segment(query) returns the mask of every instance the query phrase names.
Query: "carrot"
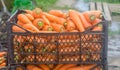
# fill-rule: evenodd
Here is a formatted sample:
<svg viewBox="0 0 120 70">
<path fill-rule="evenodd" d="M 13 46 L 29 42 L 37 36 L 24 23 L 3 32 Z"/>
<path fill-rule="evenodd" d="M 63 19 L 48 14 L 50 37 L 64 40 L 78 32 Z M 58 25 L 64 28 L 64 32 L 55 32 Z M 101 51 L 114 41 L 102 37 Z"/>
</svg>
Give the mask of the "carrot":
<svg viewBox="0 0 120 70">
<path fill-rule="evenodd" d="M 28 44 L 29 45 L 25 45 L 24 47 L 24 51 L 27 52 L 33 52 L 33 46 Z"/>
<path fill-rule="evenodd" d="M 18 25 L 23 26 L 24 24 L 24 23 L 18 20 L 17 23 Z"/>
<path fill-rule="evenodd" d="M 40 8 L 36 8 L 33 10 L 33 14 L 34 18 L 41 18 L 43 14 L 41 9 Z"/>
<path fill-rule="evenodd" d="M 92 30 L 93 31 L 102 31 L 102 24 L 98 24 L 100 25 L 94 27 Z"/>
<path fill-rule="evenodd" d="M 94 25 L 99 23 L 103 20 L 96 18 L 98 19 L 94 19 L 96 20 L 92 22 L 92 25 Z"/>
<path fill-rule="evenodd" d="M 49 25 L 45 25 L 43 28 L 44 31 L 52 31 L 54 29 Z"/>
<path fill-rule="evenodd" d="M 31 14 L 33 17 L 33 12 L 30 10 L 25 10 L 25 11 L 27 14 Z"/>
<path fill-rule="evenodd" d="M 33 62 L 35 58 L 35 56 L 33 55 L 28 55 L 26 58 L 27 61 L 29 62 Z"/>
<path fill-rule="evenodd" d="M 43 19 L 38 18 L 33 21 L 33 25 L 39 29 L 40 31 L 42 29 L 44 25 L 43 20 Z"/>
<path fill-rule="evenodd" d="M 95 15 L 97 17 L 95 18 L 102 19 L 102 12 L 98 10 L 94 11 L 90 11 L 90 13 Z"/>
<path fill-rule="evenodd" d="M 0 52 L 0 57 L 2 57 L 8 53 L 5 52 Z"/>
<path fill-rule="evenodd" d="M 52 70 L 59 70 L 63 65 L 64 64 L 59 64 Z"/>
<path fill-rule="evenodd" d="M 88 28 L 92 26 L 88 21 L 87 23 L 87 21 L 83 15 L 84 14 L 79 13 L 79 16 L 83 24 L 84 28 Z"/>
<path fill-rule="evenodd" d="M 72 67 L 66 70 L 89 70 L 96 65 L 81 65 L 83 66 L 78 66 Z"/>
<path fill-rule="evenodd" d="M 24 28 L 31 32 L 39 32 L 39 28 L 38 30 L 33 24 L 26 24 L 22 27 Z"/>
<path fill-rule="evenodd" d="M 46 18 L 47 17 L 43 15 L 42 17 L 44 21 L 44 22 L 46 25 L 50 25 L 50 21 Z"/>
<path fill-rule="evenodd" d="M 68 68 L 76 66 L 76 64 L 67 64 L 63 65 L 60 69 L 57 70 L 67 70 Z"/>
<path fill-rule="evenodd" d="M 68 25 L 66 24 L 66 20 L 63 18 L 57 17 L 53 15 L 46 13 L 43 14 L 50 20 L 50 21 L 55 22 L 58 24 L 60 24 L 64 26 Z"/>
<path fill-rule="evenodd" d="M 99 59 L 101 58 L 100 54 L 92 54 L 92 58 L 91 59 L 95 61 L 101 60 Z"/>
<path fill-rule="evenodd" d="M 67 29 L 69 31 L 75 30 L 76 27 L 72 20 L 68 19 L 67 22 L 66 30 Z"/>
<path fill-rule="evenodd" d="M 27 65 L 27 70 L 43 70 L 38 67 L 34 65 Z"/>
<path fill-rule="evenodd" d="M 48 67 L 53 70 L 53 69 L 55 65 L 53 64 L 49 64 Z"/>
<path fill-rule="evenodd" d="M 82 13 L 86 19 L 89 23 L 92 23 L 96 18 L 95 14 L 94 14 L 89 11 L 85 12 Z"/>
<path fill-rule="evenodd" d="M 7 67 L 5 66 L 0 66 L 0 69 Z"/>
<path fill-rule="evenodd" d="M 65 15 L 62 11 L 58 10 L 50 10 L 49 13 L 50 14 L 58 17 L 65 18 L 67 17 Z"/>
<path fill-rule="evenodd" d="M 88 54 L 82 54 L 81 57 L 82 61 L 85 61 L 89 59 L 90 58 Z"/>
<path fill-rule="evenodd" d="M 43 64 L 41 64 L 37 65 L 44 70 L 50 70 L 50 69 L 47 65 Z"/>
<path fill-rule="evenodd" d="M 88 28 L 92 26 L 86 19 L 84 15 L 83 14 L 78 12 L 74 10 L 72 11 L 76 12 L 79 16 L 79 17 L 83 24 L 84 28 Z"/>
<path fill-rule="evenodd" d="M 24 32 L 26 31 L 17 26 L 13 26 L 12 29 L 13 32 Z"/>
<path fill-rule="evenodd" d="M 58 33 L 55 31 L 39 31 L 39 33 Z"/>
<path fill-rule="evenodd" d="M 63 25 L 58 24 L 54 23 L 51 23 L 51 25 L 56 32 L 64 32 L 65 29 Z"/>
<path fill-rule="evenodd" d="M 5 58 L 1 58 L 0 60 L 0 64 L 4 63 L 6 60 Z"/>
<path fill-rule="evenodd" d="M 0 63 L 0 66 L 6 66 L 6 63 L 4 61 L 1 65 Z"/>
<path fill-rule="evenodd" d="M 18 67 L 17 66 L 16 70 L 24 70 L 22 68 Z"/>
<path fill-rule="evenodd" d="M 29 23 L 32 24 L 32 22 L 27 18 L 28 17 L 23 14 L 20 14 L 17 16 L 18 20 L 19 20 L 25 24 Z"/>
<path fill-rule="evenodd" d="M 77 30 L 71 30 L 73 31 L 69 31 L 72 32 L 80 32 Z"/>
<path fill-rule="evenodd" d="M 34 20 L 34 17 L 30 14 L 25 14 L 25 17 L 26 15 L 28 19 L 32 21 Z"/>
<path fill-rule="evenodd" d="M 79 17 L 77 13 L 71 10 L 69 12 L 70 19 L 72 19 L 72 21 L 73 21 L 80 32 L 84 32 L 85 31 L 85 27 L 84 29 L 82 22 Z"/>
</svg>

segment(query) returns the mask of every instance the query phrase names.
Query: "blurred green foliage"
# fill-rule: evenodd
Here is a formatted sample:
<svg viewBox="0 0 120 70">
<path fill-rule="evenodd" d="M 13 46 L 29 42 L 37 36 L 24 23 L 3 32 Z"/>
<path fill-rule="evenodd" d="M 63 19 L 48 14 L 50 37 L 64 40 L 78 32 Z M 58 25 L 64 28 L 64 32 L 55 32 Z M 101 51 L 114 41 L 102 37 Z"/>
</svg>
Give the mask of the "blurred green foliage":
<svg viewBox="0 0 120 70">
<path fill-rule="evenodd" d="M 54 6 L 54 5 L 57 1 L 58 0 L 35 0 L 36 6 L 41 8 L 42 10 L 46 11 L 50 10 L 48 9 Z"/>
<path fill-rule="evenodd" d="M 21 10 L 26 9 L 30 9 L 30 10 L 34 8 L 34 6 L 32 2 L 32 0 L 14 0 L 14 3 L 12 11 L 13 14 L 16 10 L 21 9 Z"/>
<path fill-rule="evenodd" d="M 8 10 L 11 11 L 12 9 L 14 0 L 3 0 Z M 4 9 L 3 8 L 1 1 L 0 2 L 0 10 Z"/>
</svg>

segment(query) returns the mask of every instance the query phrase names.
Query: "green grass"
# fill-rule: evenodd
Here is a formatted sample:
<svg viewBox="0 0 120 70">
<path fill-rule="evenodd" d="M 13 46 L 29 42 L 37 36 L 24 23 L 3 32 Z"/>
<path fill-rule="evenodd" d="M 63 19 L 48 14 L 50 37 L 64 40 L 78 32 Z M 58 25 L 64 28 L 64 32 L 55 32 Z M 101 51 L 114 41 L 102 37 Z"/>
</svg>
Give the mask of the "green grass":
<svg viewBox="0 0 120 70">
<path fill-rule="evenodd" d="M 89 1 L 96 2 L 102 2 L 115 3 L 120 3 L 120 0 L 85 0 L 85 2 L 91 2 Z"/>
<path fill-rule="evenodd" d="M 54 6 L 50 9 L 54 9 L 63 10 L 67 10 L 74 9 L 76 8 L 72 8 L 66 5 L 62 7 L 58 6 Z"/>
<path fill-rule="evenodd" d="M 120 35 L 120 27 L 119 29 L 119 30 L 115 31 L 111 30 L 109 26 L 108 30 L 108 34 L 109 36 Z M 120 24 L 118 25 L 120 26 Z"/>
<path fill-rule="evenodd" d="M 120 16 L 120 12 L 112 12 L 112 16 Z"/>
<path fill-rule="evenodd" d="M 109 36 L 119 35 L 120 34 L 120 30 L 118 31 L 111 31 L 109 28 L 108 33 Z"/>
<path fill-rule="evenodd" d="M 48 11 L 50 7 L 51 9 L 57 1 L 58 0 L 35 0 L 37 8 L 38 7 L 39 7 L 44 11 Z"/>
</svg>

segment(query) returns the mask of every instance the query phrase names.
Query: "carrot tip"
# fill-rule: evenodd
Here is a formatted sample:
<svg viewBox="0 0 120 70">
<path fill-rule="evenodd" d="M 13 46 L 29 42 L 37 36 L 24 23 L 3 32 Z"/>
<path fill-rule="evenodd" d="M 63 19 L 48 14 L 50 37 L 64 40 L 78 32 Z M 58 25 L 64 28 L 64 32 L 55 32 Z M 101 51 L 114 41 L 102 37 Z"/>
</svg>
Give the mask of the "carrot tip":
<svg viewBox="0 0 120 70">
<path fill-rule="evenodd" d="M 93 22 L 94 21 L 96 17 L 93 15 L 91 15 L 90 18 Z"/>
<path fill-rule="evenodd" d="M 52 31 L 54 29 L 50 27 L 49 26 L 48 31 Z"/>
<path fill-rule="evenodd" d="M 65 26 L 68 24 L 65 22 L 64 25 Z"/>
<path fill-rule="evenodd" d="M 98 26 L 102 27 L 102 24 L 98 24 Z"/>
<path fill-rule="evenodd" d="M 103 15 L 102 14 L 98 17 L 101 19 L 102 19 Z"/>
<path fill-rule="evenodd" d="M 43 25 L 43 23 L 42 22 L 38 22 L 38 24 L 41 28 Z"/>
<path fill-rule="evenodd" d="M 60 28 L 60 32 L 64 32 L 64 28 Z"/>
</svg>

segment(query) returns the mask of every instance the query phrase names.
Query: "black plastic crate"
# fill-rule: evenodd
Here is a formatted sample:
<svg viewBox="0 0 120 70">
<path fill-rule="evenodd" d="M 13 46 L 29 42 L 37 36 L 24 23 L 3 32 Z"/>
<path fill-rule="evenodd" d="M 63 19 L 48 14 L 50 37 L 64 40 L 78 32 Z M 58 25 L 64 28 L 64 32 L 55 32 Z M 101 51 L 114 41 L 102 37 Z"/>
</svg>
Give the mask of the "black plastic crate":
<svg viewBox="0 0 120 70">
<path fill-rule="evenodd" d="M 0 20 L 0 50 L 7 50 L 7 39 L 6 41 L 7 37 L 6 26 L 6 21 L 7 21 L 9 17 L 10 16 L 5 13 L 3 13 Z"/>
<path fill-rule="evenodd" d="M 25 11 L 18 11 L 12 16 L 11 16 L 7 23 L 8 34 L 7 39 L 8 45 L 7 43 L 8 49 L 8 64 L 11 65 L 15 65 L 32 64 L 67 64 L 71 63 L 80 64 L 96 64 L 104 66 L 102 68 L 103 70 L 107 70 L 107 49 L 108 37 L 107 32 L 108 34 L 107 26 L 108 28 L 107 22 L 103 20 L 101 23 L 103 27 L 102 31 L 91 31 L 88 29 L 87 31 L 83 32 L 72 32 L 54 33 L 31 33 L 28 31 L 25 33 L 12 32 L 12 26 L 15 25 L 21 28 L 23 28 L 17 25 L 16 24 L 17 20 L 17 16 L 20 12 L 21 13 Z M 25 30 L 24 27 L 23 29 Z"/>
</svg>

